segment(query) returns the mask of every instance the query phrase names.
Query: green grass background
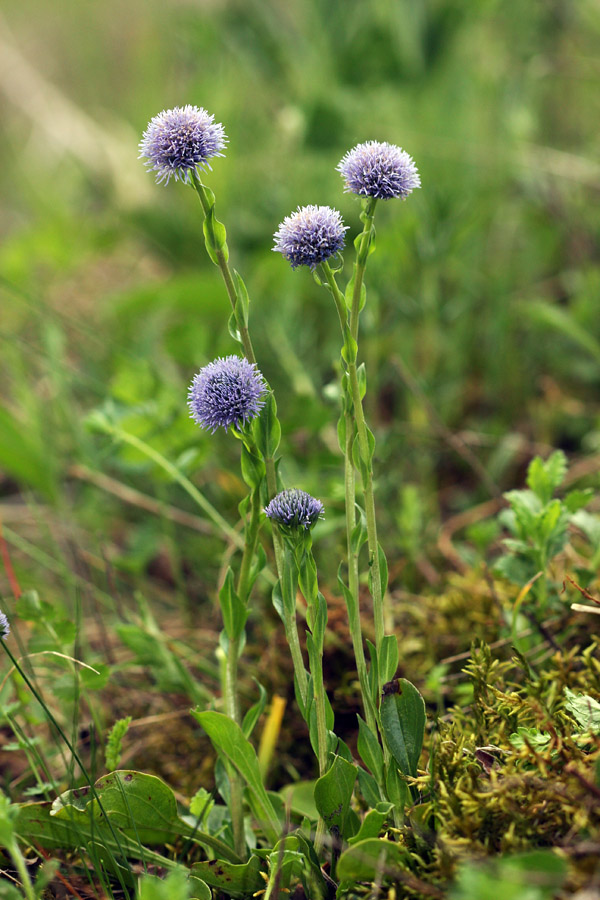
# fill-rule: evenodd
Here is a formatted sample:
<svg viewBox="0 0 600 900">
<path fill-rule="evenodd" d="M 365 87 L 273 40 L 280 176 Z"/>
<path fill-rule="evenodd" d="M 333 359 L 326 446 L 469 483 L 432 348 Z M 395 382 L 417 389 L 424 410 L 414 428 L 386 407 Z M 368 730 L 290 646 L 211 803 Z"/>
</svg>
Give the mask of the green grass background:
<svg viewBox="0 0 600 900">
<path fill-rule="evenodd" d="M 556 445 L 575 455 L 599 452 L 600 339 L 598 246 L 600 166 L 598 158 L 600 8 L 593 0 L 523 3 L 516 0 L 302 0 L 242 0 L 22 3 L 6 0 L 0 22 L 3 57 L 0 92 L 4 138 L 0 144 L 0 310 L 0 461 L 3 522 L 22 584 L 58 594 L 82 576 L 112 596 L 103 560 L 131 579 L 157 572 L 189 601 L 213 592 L 223 545 L 135 507 L 75 474 L 75 464 L 192 512 L 191 501 L 141 454 L 87 430 L 86 417 L 98 407 L 180 466 L 233 523 L 244 490 L 237 474 L 237 442 L 201 433 L 186 416 L 186 388 L 194 372 L 217 355 L 236 351 L 227 331 L 228 304 L 219 276 L 204 253 L 198 199 L 183 185 L 156 186 L 137 158 L 137 143 L 148 120 L 163 108 L 189 103 L 205 106 L 225 127 L 231 144 L 207 177 L 227 229 L 234 264 L 244 275 L 251 295 L 251 327 L 260 366 L 276 389 L 284 431 L 282 476 L 325 500 L 329 514 L 322 534 L 334 533 L 342 514 L 341 462 L 335 437 L 339 343 L 335 306 L 305 270 L 292 271 L 270 248 L 279 221 L 299 204 L 329 204 L 342 210 L 352 238 L 360 226 L 357 199 L 344 193 L 335 166 L 347 148 L 370 138 L 398 143 L 415 157 L 424 186 L 406 201 L 379 204 L 377 251 L 370 261 L 361 353 L 367 364 L 369 416 L 378 441 L 376 464 L 383 539 L 391 561 L 434 544 L 439 519 L 490 497 L 471 469 L 440 436 L 421 402 L 401 377 L 402 359 L 447 427 L 461 435 L 502 490 L 520 483 L 529 457 Z M 340 533 L 328 539 L 340 550 Z"/>
</svg>

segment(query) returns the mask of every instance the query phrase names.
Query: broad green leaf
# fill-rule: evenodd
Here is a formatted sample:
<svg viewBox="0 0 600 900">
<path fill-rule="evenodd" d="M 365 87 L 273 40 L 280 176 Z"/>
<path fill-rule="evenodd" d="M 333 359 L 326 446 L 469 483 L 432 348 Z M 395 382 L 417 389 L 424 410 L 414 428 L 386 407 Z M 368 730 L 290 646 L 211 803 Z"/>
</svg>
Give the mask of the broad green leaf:
<svg viewBox="0 0 600 900">
<path fill-rule="evenodd" d="M 393 803 L 383 802 L 378 804 L 376 809 L 369 810 L 361 823 L 359 831 L 348 841 L 350 845 L 369 839 L 378 837 L 385 821 L 393 807 Z"/>
<path fill-rule="evenodd" d="M 354 884 L 359 881 L 373 881 L 379 874 L 393 878 L 399 867 L 403 869 L 403 864 L 407 857 L 407 852 L 400 844 L 384 839 L 371 838 L 353 844 L 341 855 L 338 862 L 337 873 L 338 879 L 344 884 Z"/>
<path fill-rule="evenodd" d="M 116 839 L 105 823 L 96 819 L 92 821 L 88 813 L 73 807 L 61 811 L 60 815 L 52 815 L 50 802 L 20 805 L 15 825 L 15 833 L 24 841 L 36 843 L 47 849 L 73 849 L 83 847 L 91 840 L 98 840 L 118 858 L 123 854 L 130 859 L 140 859 L 140 843 L 116 831 Z M 143 855 L 146 862 L 151 862 L 168 869 L 177 868 L 178 864 L 170 859 L 143 847 Z"/>
<path fill-rule="evenodd" d="M 512 733 L 509 738 L 510 742 L 515 749 L 519 750 L 528 745 L 534 749 L 541 749 L 549 744 L 551 736 L 548 732 L 543 732 L 533 727 L 518 726 L 516 733 Z"/>
<path fill-rule="evenodd" d="M 195 878 L 199 878 L 207 884 L 222 891 L 228 895 L 235 896 L 250 897 L 260 888 L 264 888 L 265 883 L 260 875 L 261 861 L 257 856 L 253 855 L 247 863 L 240 865 L 234 865 L 226 861 L 218 859 L 194 863 L 191 868 L 191 875 Z"/>
<path fill-rule="evenodd" d="M 133 842 L 139 858 L 139 843 L 164 844 L 181 836 L 192 836 L 195 842 L 208 845 L 218 854 L 237 862 L 238 856 L 222 841 L 191 827 L 178 816 L 176 800 L 172 790 L 158 777 L 130 770 L 120 770 L 100 778 L 94 786 L 103 808 L 113 828 L 118 829 L 119 839 Z M 105 824 L 103 812 L 88 786 L 62 793 L 53 803 L 50 814 L 56 820 L 75 823 L 85 831 L 89 830 L 92 836 L 101 838 L 103 844 L 112 848 L 114 840 L 111 830 Z M 110 845 L 106 841 L 106 834 L 110 839 Z"/>
<path fill-rule="evenodd" d="M 226 757 L 237 770 L 247 783 L 254 812 L 269 839 L 275 844 L 281 831 L 281 825 L 270 799 L 262 782 L 256 753 L 250 742 L 246 739 L 240 726 L 226 715 L 213 711 L 205 711 L 191 710 L 194 716 L 208 735 L 215 748 Z"/>
<path fill-rule="evenodd" d="M 345 836 L 345 828 L 351 800 L 357 775 L 357 767 L 348 762 L 340 756 L 335 756 L 330 769 L 316 783 L 314 793 L 315 803 L 320 814 L 329 829 L 337 827 L 341 835 Z"/>
<path fill-rule="evenodd" d="M 178 817 L 175 797 L 171 789 L 160 779 L 155 776 L 128 770 L 120 770 L 104 776 L 97 781 L 95 787 L 104 809 L 112 824 L 129 836 L 144 843 L 156 844 L 165 843 L 179 832 L 174 825 Z M 53 803 L 52 813 L 63 818 L 69 816 L 69 806 L 81 810 L 91 807 L 91 814 L 96 818 L 102 817 L 97 801 L 91 797 L 91 792 L 88 787 L 62 793 Z"/>
<path fill-rule="evenodd" d="M 583 694 L 576 694 L 568 688 L 565 688 L 565 708 L 573 717 L 582 731 L 600 735 L 600 703 L 595 699 L 590 696 Z"/>
<path fill-rule="evenodd" d="M 212 900 L 212 891 L 206 882 L 190 873 L 189 881 L 190 900 Z"/>
<path fill-rule="evenodd" d="M 380 710 L 381 724 L 386 742 L 399 768 L 403 774 L 415 777 L 417 773 L 417 767 L 423 744 L 426 717 L 424 701 L 417 689 L 407 679 L 396 679 L 383 694 Z"/>
</svg>

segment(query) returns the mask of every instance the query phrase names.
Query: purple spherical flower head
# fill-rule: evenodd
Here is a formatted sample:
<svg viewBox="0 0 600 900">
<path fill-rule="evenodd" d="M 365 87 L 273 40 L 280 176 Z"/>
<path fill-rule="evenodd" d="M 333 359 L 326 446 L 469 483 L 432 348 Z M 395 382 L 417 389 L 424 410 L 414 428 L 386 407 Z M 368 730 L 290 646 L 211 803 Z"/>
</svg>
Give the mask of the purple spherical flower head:
<svg viewBox="0 0 600 900">
<path fill-rule="evenodd" d="M 7 618 L 5 614 L 0 610 L 0 638 L 6 640 L 10 632 L 10 626 Z"/>
<path fill-rule="evenodd" d="M 308 493 L 298 489 L 288 489 L 280 492 L 273 498 L 264 510 L 265 515 L 287 529 L 296 529 L 303 528 L 308 531 L 316 524 L 317 520 L 323 516 L 324 508 L 320 500 L 314 498 Z"/>
<path fill-rule="evenodd" d="M 368 141 L 356 146 L 346 153 L 336 168 L 345 179 L 345 190 L 363 196 L 386 200 L 393 198 L 405 199 L 414 189 L 421 186 L 420 177 L 412 157 L 399 147 L 385 142 Z"/>
<path fill-rule="evenodd" d="M 233 355 L 224 358 L 218 358 L 200 370 L 195 376 L 189 388 L 188 401 L 191 416 L 197 424 L 213 433 L 221 426 L 227 430 L 231 425 L 238 429 L 257 416 L 264 405 L 267 386 L 260 371 L 246 359 Z"/>
<path fill-rule="evenodd" d="M 192 173 L 211 166 L 207 161 L 214 156 L 222 156 L 227 139 L 222 125 L 214 122 L 214 117 L 201 107 L 186 105 L 161 112 L 150 121 L 139 145 L 140 158 L 145 158 L 148 169 L 155 172 L 157 183 L 168 183 L 171 177 L 184 182 L 190 182 Z"/>
<path fill-rule="evenodd" d="M 298 207 L 297 211 L 286 217 L 275 234 L 275 245 L 272 249 L 276 252 L 280 252 L 291 264 L 293 268 L 299 265 L 308 265 L 313 271 L 317 265 L 333 256 L 344 247 L 345 232 L 347 228 L 343 223 L 340 213 L 336 210 L 326 206 L 309 205 L 302 208 Z"/>
</svg>

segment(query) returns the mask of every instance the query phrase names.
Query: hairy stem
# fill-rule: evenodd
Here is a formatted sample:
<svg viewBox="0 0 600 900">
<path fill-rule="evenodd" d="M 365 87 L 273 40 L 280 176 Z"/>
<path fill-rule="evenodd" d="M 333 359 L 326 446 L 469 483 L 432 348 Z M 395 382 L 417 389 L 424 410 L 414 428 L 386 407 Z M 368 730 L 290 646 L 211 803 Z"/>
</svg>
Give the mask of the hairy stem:
<svg viewBox="0 0 600 900">
<path fill-rule="evenodd" d="M 354 419 L 350 409 L 346 407 L 344 412 L 345 420 L 345 442 L 344 465 L 345 487 L 345 508 L 348 572 L 348 586 L 352 600 L 347 606 L 349 625 L 363 702 L 366 721 L 372 731 L 376 734 L 375 716 L 370 695 L 363 642 L 359 603 L 359 572 L 358 553 L 353 549 L 352 536 L 356 524 L 355 501 L 355 471 L 352 455 L 352 450 L 355 432 Z M 324 262 L 320 268 L 336 304 L 342 332 L 344 338 L 347 324 L 347 313 L 344 298 L 339 289 L 333 272 L 328 263 Z M 348 372 L 348 363 L 344 365 Z"/>
<path fill-rule="evenodd" d="M 376 647 L 379 652 L 385 631 L 383 603 L 384 599 L 382 595 L 373 482 L 372 462 L 369 446 L 367 429 L 357 373 L 356 360 L 349 364 L 349 372 L 353 402 L 355 413 L 360 452 L 365 464 L 362 475 L 368 538 L 369 560 L 371 571 L 371 586 L 374 614 Z M 350 314 L 350 333 L 358 345 L 359 319 L 364 278 L 371 242 L 373 238 L 373 223 L 377 198 L 369 198 L 363 214 L 363 229 L 358 247 Z"/>
<path fill-rule="evenodd" d="M 237 294 L 231 271 L 229 266 L 225 249 L 216 249 L 217 264 L 221 272 L 232 307 L 235 313 L 237 304 Z M 235 316 L 245 356 L 251 364 L 256 361 L 247 326 L 243 322 L 240 316 Z M 212 207 L 206 188 L 194 172 L 192 178 L 193 185 L 199 197 L 205 216 L 208 216 Z"/>
<path fill-rule="evenodd" d="M 376 647 L 379 653 L 385 632 L 376 522 L 371 458 L 367 429 L 358 378 L 355 355 L 348 352 L 346 362 L 350 384 L 355 423 L 358 436 L 360 453 L 364 463 L 362 467 L 362 477 L 367 525 L 367 535 L 371 576 L 371 588 L 375 629 Z M 350 321 L 350 329 L 352 333 L 352 322 L 356 321 L 355 332 L 352 337 L 356 342 L 361 291 L 368 250 L 367 240 L 362 267 L 357 263 Z M 324 262 L 321 267 L 332 293 L 337 306 L 344 339 L 346 338 L 345 302 L 329 264 Z M 364 231 L 361 240 L 361 247 L 365 242 Z M 359 261 L 362 253 L 359 249 Z M 368 227 L 370 235 L 371 223 Z"/>
<path fill-rule="evenodd" d="M 222 247 L 215 249 L 216 263 L 220 270 L 236 318 L 236 322 L 245 355 L 249 362 L 257 362 L 248 329 L 237 309 L 237 293 L 228 260 L 227 244 L 223 243 Z M 295 615 L 284 622 L 285 633 L 289 644 L 297 680 L 302 700 L 306 702 L 308 686 L 299 640 Z M 265 461 L 268 498 L 272 499 L 277 493 L 277 481 L 274 457 L 265 456 Z M 213 205 L 206 189 L 195 172 L 192 176 L 192 182 L 203 208 L 205 218 L 209 216 Z M 273 531 L 273 540 L 277 572 L 281 581 L 283 569 L 283 546 L 281 536 Z"/>
</svg>

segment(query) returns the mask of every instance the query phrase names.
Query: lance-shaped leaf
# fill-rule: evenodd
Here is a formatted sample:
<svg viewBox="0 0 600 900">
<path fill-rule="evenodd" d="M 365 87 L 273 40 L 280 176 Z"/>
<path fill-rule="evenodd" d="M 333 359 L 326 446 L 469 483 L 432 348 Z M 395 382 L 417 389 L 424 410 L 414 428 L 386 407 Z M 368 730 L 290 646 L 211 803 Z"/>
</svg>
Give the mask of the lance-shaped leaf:
<svg viewBox="0 0 600 900">
<path fill-rule="evenodd" d="M 314 794 L 315 803 L 321 816 L 330 830 L 334 827 L 338 829 L 340 834 L 344 837 L 351 800 L 357 775 L 357 767 L 348 762 L 340 756 L 336 756 L 330 769 L 316 782 Z"/>
<path fill-rule="evenodd" d="M 215 748 L 234 766 L 248 785 L 251 804 L 254 812 L 269 840 L 274 843 L 280 837 L 281 825 L 271 801 L 262 782 L 256 753 L 253 747 L 245 737 L 239 725 L 224 714 L 213 711 L 205 711 L 191 710 L 194 716 L 208 735 Z"/>
<path fill-rule="evenodd" d="M 232 641 L 237 640 L 242 634 L 248 614 L 247 610 L 236 591 L 234 585 L 234 576 L 231 568 L 229 566 L 223 586 L 219 593 L 219 598 L 225 631 L 228 638 Z"/>
<path fill-rule="evenodd" d="M 381 724 L 385 740 L 402 774 L 416 777 L 417 767 L 423 744 L 426 717 L 424 701 L 417 689 L 407 679 L 398 679 L 387 683 L 384 687 L 380 710 Z"/>
</svg>

